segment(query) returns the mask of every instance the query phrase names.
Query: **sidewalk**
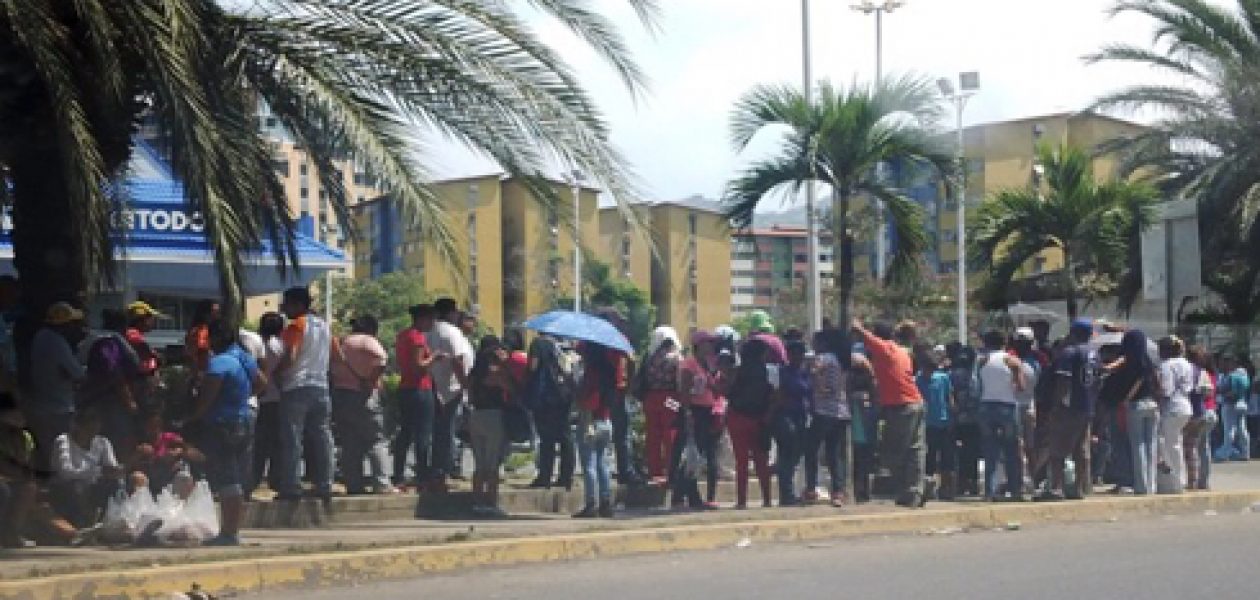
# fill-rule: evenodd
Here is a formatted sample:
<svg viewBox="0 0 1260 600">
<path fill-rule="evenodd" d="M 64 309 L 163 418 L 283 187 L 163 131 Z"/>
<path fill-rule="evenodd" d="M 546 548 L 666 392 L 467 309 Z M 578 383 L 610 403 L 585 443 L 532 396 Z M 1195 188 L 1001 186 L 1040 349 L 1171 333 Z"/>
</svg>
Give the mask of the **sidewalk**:
<svg viewBox="0 0 1260 600">
<path fill-rule="evenodd" d="M 303 530 L 248 530 L 243 536 L 248 545 L 238 548 L 148 549 L 48 548 L 0 553 L 0 598 L 43 598 L 109 595 L 123 598 L 185 590 L 195 581 L 211 591 L 250 590 L 349 582 L 481 566 L 732 546 L 744 540 L 756 543 L 898 533 L 917 533 L 1064 521 L 1097 521 L 1151 514 L 1247 510 L 1260 500 L 1260 464 L 1231 464 L 1218 467 L 1215 492 L 1172 496 L 1134 497 L 1099 495 L 1086 502 L 1064 503 L 987 504 L 973 501 L 930 504 L 926 510 L 909 511 L 881 501 L 838 511 L 829 507 L 785 508 L 697 513 L 639 512 L 608 520 L 579 521 L 556 515 L 521 515 L 504 521 L 400 520 Z"/>
</svg>

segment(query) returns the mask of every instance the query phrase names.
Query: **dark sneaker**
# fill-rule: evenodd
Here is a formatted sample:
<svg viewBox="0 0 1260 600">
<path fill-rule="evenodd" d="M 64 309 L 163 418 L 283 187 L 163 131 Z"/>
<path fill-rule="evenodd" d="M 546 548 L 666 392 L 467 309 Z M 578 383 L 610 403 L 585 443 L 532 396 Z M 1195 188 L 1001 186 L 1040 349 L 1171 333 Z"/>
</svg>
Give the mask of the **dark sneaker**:
<svg viewBox="0 0 1260 600">
<path fill-rule="evenodd" d="M 571 516 L 577 519 L 591 519 L 599 516 L 598 510 L 595 505 L 587 505 L 580 511 Z"/>
</svg>

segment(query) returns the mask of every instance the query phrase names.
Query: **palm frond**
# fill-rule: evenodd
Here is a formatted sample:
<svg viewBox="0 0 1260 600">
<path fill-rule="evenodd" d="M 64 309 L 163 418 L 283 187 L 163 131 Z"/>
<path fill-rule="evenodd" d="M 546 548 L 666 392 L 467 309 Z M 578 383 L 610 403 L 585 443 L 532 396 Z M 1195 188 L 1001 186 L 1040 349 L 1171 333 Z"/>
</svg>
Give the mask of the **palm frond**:
<svg viewBox="0 0 1260 600">
<path fill-rule="evenodd" d="M 867 191 L 882 202 L 893 230 L 894 240 L 894 249 L 889 267 L 885 275 L 885 282 L 892 284 L 905 284 L 922 276 L 922 259 L 929 246 L 930 242 L 926 227 L 926 214 L 919 204 L 898 190 L 884 186 L 872 186 L 862 191 Z"/>
<path fill-rule="evenodd" d="M 738 176 L 727 184 L 722 200 L 726 216 L 736 227 L 745 228 L 751 225 L 756 209 L 765 198 L 775 193 L 798 193 L 810 180 L 810 170 L 807 161 L 798 150 L 787 148 L 774 157 L 758 160 L 743 168 Z"/>
</svg>

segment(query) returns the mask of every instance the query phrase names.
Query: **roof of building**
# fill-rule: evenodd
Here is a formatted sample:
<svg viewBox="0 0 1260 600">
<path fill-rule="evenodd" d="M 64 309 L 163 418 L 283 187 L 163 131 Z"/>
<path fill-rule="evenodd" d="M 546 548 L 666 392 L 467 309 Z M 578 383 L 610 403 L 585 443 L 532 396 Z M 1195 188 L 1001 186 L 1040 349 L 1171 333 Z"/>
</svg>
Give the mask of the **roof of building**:
<svg viewBox="0 0 1260 600">
<path fill-rule="evenodd" d="M 807 233 L 806 227 L 783 225 L 774 225 L 767 228 L 759 228 L 736 230 L 732 232 L 732 236 L 739 237 L 768 237 L 791 238 L 805 238 Z M 824 230 L 819 233 L 821 238 L 825 239 L 830 238 L 830 233 Z"/>
<path fill-rule="evenodd" d="M 665 200 L 647 203 L 653 206 L 676 206 L 693 210 L 718 214 L 725 214 L 725 211 L 719 201 L 709 199 L 699 195 L 693 195 L 685 198 L 674 200 Z"/>
<path fill-rule="evenodd" d="M 1093 118 L 1121 123 L 1126 125 L 1145 128 L 1150 126 L 1139 122 L 1110 115 L 1089 109 L 1075 111 L 1061 111 L 973 124 L 965 127 L 966 130 L 974 130 L 1003 125 L 1056 119 Z"/>
</svg>

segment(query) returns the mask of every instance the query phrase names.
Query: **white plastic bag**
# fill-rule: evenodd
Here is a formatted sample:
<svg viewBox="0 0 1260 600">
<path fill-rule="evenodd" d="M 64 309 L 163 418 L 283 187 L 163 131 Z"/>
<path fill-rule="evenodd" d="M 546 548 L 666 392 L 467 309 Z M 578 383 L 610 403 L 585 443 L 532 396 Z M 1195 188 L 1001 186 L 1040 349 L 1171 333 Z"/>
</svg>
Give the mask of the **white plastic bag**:
<svg viewBox="0 0 1260 600">
<path fill-rule="evenodd" d="M 152 496 L 146 488 L 140 488 L 129 496 L 120 491 L 109 500 L 100 532 L 101 540 L 108 544 L 125 544 L 134 542 L 142 527 L 142 523 L 148 514 L 153 512 L 155 504 Z"/>
<path fill-rule="evenodd" d="M 219 520 L 208 483 L 200 480 L 186 501 L 180 499 L 173 494 L 170 487 L 164 489 L 157 499 L 157 518 L 162 519 L 162 524 L 155 533 L 156 540 L 162 545 L 179 546 L 197 545 L 216 536 L 219 531 Z"/>
<path fill-rule="evenodd" d="M 197 483 L 196 487 L 185 504 L 185 515 L 190 537 L 203 541 L 213 538 L 219 534 L 220 527 L 218 514 L 209 485 L 203 480 Z"/>
</svg>

